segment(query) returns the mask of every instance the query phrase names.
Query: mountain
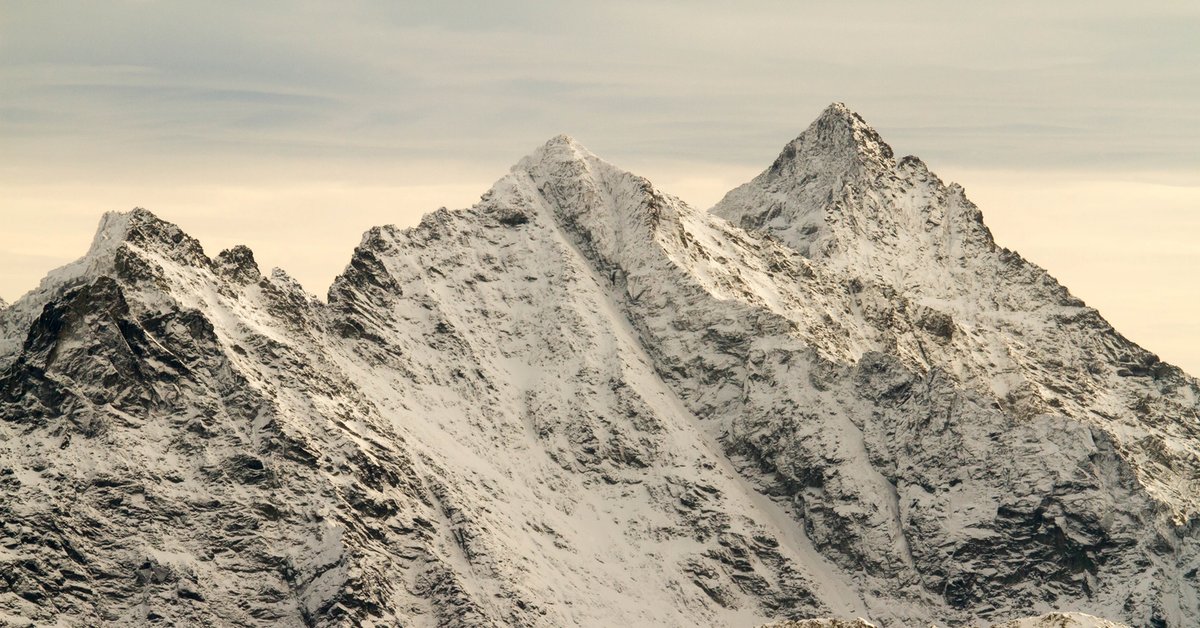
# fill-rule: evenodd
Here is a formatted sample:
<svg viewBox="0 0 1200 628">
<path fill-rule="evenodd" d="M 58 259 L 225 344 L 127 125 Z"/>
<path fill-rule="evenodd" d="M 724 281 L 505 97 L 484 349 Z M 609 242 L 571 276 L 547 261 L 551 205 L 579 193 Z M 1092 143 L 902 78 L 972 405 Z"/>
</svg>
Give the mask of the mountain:
<svg viewBox="0 0 1200 628">
<path fill-rule="evenodd" d="M 899 159 L 859 115 L 833 104 L 768 169 L 708 212 L 696 210 L 560 135 L 521 161 L 470 209 L 431 212 L 414 228 L 378 227 L 368 231 L 322 303 L 280 270 L 263 273 L 245 246 L 208 256 L 198 241 L 144 209 L 105 216 L 90 251 L 0 313 L 0 618 L 16 626 L 59 622 L 90 625 L 741 626 L 818 617 L 865 618 L 881 626 L 999 622 L 1056 611 L 1078 611 L 1142 626 L 1190 626 L 1200 621 L 1196 517 L 1200 383 L 1125 339 L 1042 270 L 997 245 L 959 186 L 947 186 L 914 158 Z"/>
</svg>

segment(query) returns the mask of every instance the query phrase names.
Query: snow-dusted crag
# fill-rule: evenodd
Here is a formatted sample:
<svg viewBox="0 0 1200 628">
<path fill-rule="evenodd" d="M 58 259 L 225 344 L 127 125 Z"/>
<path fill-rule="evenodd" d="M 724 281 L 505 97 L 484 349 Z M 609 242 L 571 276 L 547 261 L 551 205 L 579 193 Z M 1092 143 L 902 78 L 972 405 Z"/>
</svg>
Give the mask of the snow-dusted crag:
<svg viewBox="0 0 1200 628">
<path fill-rule="evenodd" d="M 993 625 L 991 628 L 1129 628 L 1123 624 L 1081 613 L 1050 613 L 1042 616 L 1009 621 Z"/>
<path fill-rule="evenodd" d="M 818 617 L 864 618 L 880 626 L 989 624 L 1061 610 L 1084 612 L 1139 626 L 1191 626 L 1200 621 L 1197 594 L 1198 384 L 1122 337 L 1045 272 L 997 245 L 959 186 L 946 186 L 916 158 L 900 158 L 855 114 L 834 104 L 761 175 L 730 193 L 711 213 L 696 210 L 560 136 L 521 161 L 471 209 L 433 212 L 412 229 L 370 229 L 323 304 L 279 270 L 263 274 L 245 246 L 209 257 L 195 239 L 144 210 L 106 215 L 89 253 L 0 313 L 0 623 L 453 626 L 752 625 Z"/>
<path fill-rule="evenodd" d="M 1041 616 L 1008 621 L 992 625 L 988 628 L 1129 628 L 1122 624 L 1080 613 L 1049 613 Z M 862 619 L 848 620 L 832 618 L 818 618 L 805 620 L 787 620 L 766 625 L 762 628 L 878 628 L 873 624 Z"/>
</svg>

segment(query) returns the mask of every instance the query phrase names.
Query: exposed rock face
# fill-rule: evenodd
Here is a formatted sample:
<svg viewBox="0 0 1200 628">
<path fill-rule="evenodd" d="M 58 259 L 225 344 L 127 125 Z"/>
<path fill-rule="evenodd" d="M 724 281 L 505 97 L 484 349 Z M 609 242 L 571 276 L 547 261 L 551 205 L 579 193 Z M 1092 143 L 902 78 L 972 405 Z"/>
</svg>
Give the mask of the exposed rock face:
<svg viewBox="0 0 1200 628">
<path fill-rule="evenodd" d="M 1200 619 L 1196 591 L 1197 382 L 1124 339 L 1044 272 L 994 244 L 975 206 L 912 158 L 899 159 L 857 115 L 836 104 L 790 145 L 768 170 L 708 212 L 697 211 L 561 136 L 523 160 L 471 209 L 433 212 L 412 229 L 370 229 L 321 304 L 280 270 L 263 276 L 245 246 L 208 258 L 199 243 L 144 210 L 106 216 L 91 250 L 0 315 L 0 620 L 91 624 L 374 625 L 461 626 L 742 625 L 825 616 L 863 617 L 881 626 L 973 625 L 1071 608 L 1142 625 L 1190 626 Z"/>
<path fill-rule="evenodd" d="M 1129 628 L 1122 624 L 1080 613 L 1051 613 L 1039 617 L 1027 618 L 992 624 L 990 628 Z M 876 628 L 874 624 L 861 619 L 847 620 L 832 618 L 822 618 L 794 621 L 782 621 L 765 625 L 761 628 Z"/>
<path fill-rule="evenodd" d="M 1082 613 L 1050 613 L 1039 617 L 1016 620 L 995 624 L 991 628 L 1129 628 L 1125 625 Z"/>
<path fill-rule="evenodd" d="M 833 618 L 821 618 L 819 619 L 813 619 L 794 621 L 785 621 L 773 623 L 762 627 L 765 628 L 878 628 L 873 624 L 862 619 L 850 620 L 844 620 Z"/>
<path fill-rule="evenodd" d="M 238 285 L 244 285 L 258 281 L 261 277 L 261 273 L 251 250 L 242 244 L 221 252 L 216 259 L 216 266 L 218 274 Z"/>
</svg>

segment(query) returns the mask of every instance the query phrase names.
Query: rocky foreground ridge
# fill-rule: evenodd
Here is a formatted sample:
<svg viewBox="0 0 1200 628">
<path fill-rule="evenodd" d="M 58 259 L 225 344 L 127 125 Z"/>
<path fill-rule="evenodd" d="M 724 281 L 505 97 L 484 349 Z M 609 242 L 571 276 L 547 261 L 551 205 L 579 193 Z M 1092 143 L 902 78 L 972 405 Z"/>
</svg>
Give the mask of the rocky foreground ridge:
<svg viewBox="0 0 1200 628">
<path fill-rule="evenodd" d="M 746 626 L 817 617 L 863 618 L 880 626 L 984 625 L 1057 611 L 1076 611 L 1140 626 L 1200 625 L 1196 513 L 1200 499 L 1200 384 L 1125 338 L 1041 269 L 996 244 L 962 187 L 945 184 L 914 157 L 899 158 L 857 114 L 833 104 L 759 176 L 706 213 L 595 157 L 567 136 L 557 137 L 520 162 L 470 209 L 432 212 L 414 228 L 369 230 L 322 303 L 280 270 L 263 273 L 245 246 L 209 256 L 195 239 L 145 210 L 105 215 L 90 251 L 0 313 L 0 625 Z"/>
<path fill-rule="evenodd" d="M 1050 613 L 1045 615 L 993 624 L 990 628 L 1127 628 L 1125 625 L 1081 613 Z M 862 619 L 847 620 L 831 618 L 817 618 L 805 620 L 787 620 L 770 624 L 762 628 L 878 628 L 875 624 Z"/>
</svg>

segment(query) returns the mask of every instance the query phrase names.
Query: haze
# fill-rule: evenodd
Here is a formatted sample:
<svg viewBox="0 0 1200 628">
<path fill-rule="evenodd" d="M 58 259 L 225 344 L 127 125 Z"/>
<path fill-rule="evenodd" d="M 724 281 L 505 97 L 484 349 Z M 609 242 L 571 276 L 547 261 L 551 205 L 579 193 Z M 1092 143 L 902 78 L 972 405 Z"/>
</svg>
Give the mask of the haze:
<svg viewBox="0 0 1200 628">
<path fill-rule="evenodd" d="M 367 227 L 381 223 L 413 224 L 428 210 L 469 205 L 524 154 L 559 132 L 569 132 L 598 154 L 702 208 L 758 172 L 832 100 L 844 101 L 873 124 L 900 154 L 918 154 L 944 179 L 963 183 L 1000 242 L 1045 267 L 1129 337 L 1194 374 L 1200 374 L 1200 296 L 1195 288 L 1200 251 L 1200 4 L 1163 2 L 959 3 L 648 2 L 232 3 L 231 2 L 0 3 L 0 298 L 12 301 L 48 271 L 84 253 L 101 213 L 144 205 L 202 240 L 210 254 L 238 242 L 252 246 L 263 267 L 280 266 L 321 296 Z"/>
</svg>

